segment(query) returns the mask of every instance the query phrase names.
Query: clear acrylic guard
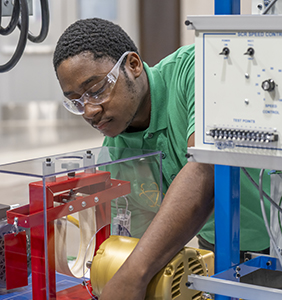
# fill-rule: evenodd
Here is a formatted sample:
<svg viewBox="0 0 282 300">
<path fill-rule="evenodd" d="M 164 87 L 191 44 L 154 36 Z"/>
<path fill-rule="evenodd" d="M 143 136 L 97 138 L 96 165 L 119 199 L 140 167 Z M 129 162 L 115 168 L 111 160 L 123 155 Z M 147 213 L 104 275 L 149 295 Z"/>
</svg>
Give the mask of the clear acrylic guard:
<svg viewBox="0 0 282 300">
<path fill-rule="evenodd" d="M 111 235 L 112 220 L 117 216 L 116 204 L 118 200 L 118 209 L 122 211 L 126 209 L 125 195 L 131 216 L 130 236 L 140 238 L 157 212 L 162 200 L 161 152 L 136 149 L 101 147 L 1 165 L 0 170 L 0 244 L 4 247 L 0 247 L 0 292 L 1 298 L 19 297 L 24 294 L 27 299 L 63 299 L 67 296 L 78 296 L 82 299 L 89 299 L 88 288 L 88 282 L 83 281 L 85 267 L 83 263 L 87 252 L 87 260 L 91 261 L 100 244 Z"/>
</svg>

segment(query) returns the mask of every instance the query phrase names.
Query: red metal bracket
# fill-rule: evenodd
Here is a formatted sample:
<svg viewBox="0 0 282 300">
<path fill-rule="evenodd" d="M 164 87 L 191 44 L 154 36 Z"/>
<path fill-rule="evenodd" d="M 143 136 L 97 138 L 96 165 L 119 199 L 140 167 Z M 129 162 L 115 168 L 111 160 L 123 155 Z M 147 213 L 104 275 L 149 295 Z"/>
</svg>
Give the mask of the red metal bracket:
<svg viewBox="0 0 282 300">
<path fill-rule="evenodd" d="M 55 182 L 45 182 L 45 187 L 43 181 L 34 182 L 29 184 L 30 194 L 30 204 L 8 211 L 7 216 L 8 223 L 13 224 L 15 216 L 18 220 L 18 226 L 30 228 L 31 257 L 32 271 L 32 278 L 33 300 L 46 300 L 46 275 L 48 271 L 48 289 L 49 299 L 56 299 L 55 266 L 55 257 L 54 224 L 54 220 L 68 215 L 77 212 L 96 206 L 96 216 L 97 230 L 102 229 L 97 233 L 96 240 L 96 250 L 105 239 L 109 237 L 110 233 L 111 213 L 111 200 L 130 193 L 130 182 L 113 179 L 111 179 L 110 172 L 98 171 L 94 174 L 81 172 L 72 177 L 64 176 L 56 178 Z M 43 207 L 44 195 L 45 191 L 47 222 L 47 236 L 44 236 L 44 211 Z M 45 267 L 45 247 L 44 238 L 48 239 L 48 270 Z"/>
</svg>

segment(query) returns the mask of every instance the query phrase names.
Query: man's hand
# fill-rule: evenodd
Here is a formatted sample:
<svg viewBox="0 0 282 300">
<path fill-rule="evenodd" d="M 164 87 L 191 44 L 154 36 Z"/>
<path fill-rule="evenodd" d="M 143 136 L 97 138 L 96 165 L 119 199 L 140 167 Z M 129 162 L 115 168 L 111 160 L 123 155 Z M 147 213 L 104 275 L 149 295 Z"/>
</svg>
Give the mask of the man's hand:
<svg viewBox="0 0 282 300">
<path fill-rule="evenodd" d="M 106 285 L 103 289 L 102 295 L 99 298 L 99 300 L 143 300 L 145 299 L 147 284 L 143 281 L 142 283 L 141 277 L 136 274 L 138 274 L 138 270 L 131 275 L 129 267 L 127 271 L 125 268 L 121 267 L 120 269 Z"/>
</svg>

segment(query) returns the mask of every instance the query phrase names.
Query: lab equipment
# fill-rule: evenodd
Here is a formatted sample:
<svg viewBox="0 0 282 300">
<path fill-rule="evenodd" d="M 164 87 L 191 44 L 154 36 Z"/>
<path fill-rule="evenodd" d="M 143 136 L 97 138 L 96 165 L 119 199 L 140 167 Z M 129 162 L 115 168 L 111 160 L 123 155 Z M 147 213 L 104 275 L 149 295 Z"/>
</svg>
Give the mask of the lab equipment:
<svg viewBox="0 0 282 300">
<path fill-rule="evenodd" d="M 18 207 L 5 211 L 7 221 L 12 230 L 4 233 L 5 259 L 0 256 L 0 261 L 4 259 L 6 271 L 4 281 L 6 289 L 7 297 L 20 296 L 24 292 L 27 299 L 61 299 L 79 294 L 80 299 L 89 299 L 88 289 L 90 289 L 89 279 L 83 280 L 85 273 L 84 261 L 91 260 L 102 242 L 110 236 L 112 219 L 111 210 L 111 201 L 120 197 L 127 196 L 129 204 L 134 190 L 130 185 L 139 187 L 151 176 L 161 186 L 161 172 L 157 172 L 159 178 L 153 177 L 148 168 L 146 173 L 134 178 L 132 174 L 128 175 L 128 169 L 145 161 L 155 164 L 154 170 L 160 169 L 161 152 L 153 152 L 144 150 L 124 149 L 102 147 L 67 153 L 26 161 L 2 165 L 0 167 L 1 184 L 0 193 L 2 199 L 21 203 Z M 79 279 L 81 283 L 65 287 L 55 281 L 61 273 L 68 278 L 67 282 L 73 282 L 70 278 Z M 77 242 L 74 233 L 74 229 L 69 230 L 70 235 L 67 239 L 68 232 L 67 225 L 71 221 L 76 224 L 76 228 L 79 227 L 80 235 Z M 71 266 L 68 259 L 69 252 L 74 250 L 76 245 L 79 249 Z M 9 174 L 12 178 L 11 182 L 3 180 Z M 28 258 L 31 263 L 31 270 L 28 271 Z M 30 246 L 26 242 L 26 236 L 29 236 Z M 131 176 L 131 181 L 125 180 L 126 176 Z M 76 215 L 80 216 L 78 221 L 74 222 Z M 2 288 L 3 299 L 5 299 L 5 292 Z M 96 239 L 91 240 L 94 234 Z M 138 174 L 135 169 L 133 174 Z M 13 188 L 8 188 L 10 183 Z M 31 277 L 27 276 L 31 271 Z"/>
</svg>

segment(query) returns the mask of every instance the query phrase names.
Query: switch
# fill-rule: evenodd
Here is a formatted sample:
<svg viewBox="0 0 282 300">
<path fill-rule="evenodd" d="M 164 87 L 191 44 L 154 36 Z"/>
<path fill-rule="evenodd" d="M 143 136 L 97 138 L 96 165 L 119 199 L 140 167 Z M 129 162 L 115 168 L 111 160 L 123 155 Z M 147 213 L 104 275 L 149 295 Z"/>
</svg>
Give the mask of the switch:
<svg viewBox="0 0 282 300">
<path fill-rule="evenodd" d="M 224 47 L 222 50 L 222 52 L 218 54 L 228 56 L 230 52 L 229 48 L 228 47 Z"/>
<path fill-rule="evenodd" d="M 247 52 L 243 54 L 246 55 L 253 56 L 255 52 L 255 50 L 251 47 L 250 46 L 247 50 Z"/>
</svg>

